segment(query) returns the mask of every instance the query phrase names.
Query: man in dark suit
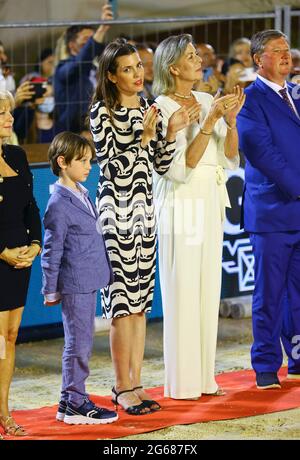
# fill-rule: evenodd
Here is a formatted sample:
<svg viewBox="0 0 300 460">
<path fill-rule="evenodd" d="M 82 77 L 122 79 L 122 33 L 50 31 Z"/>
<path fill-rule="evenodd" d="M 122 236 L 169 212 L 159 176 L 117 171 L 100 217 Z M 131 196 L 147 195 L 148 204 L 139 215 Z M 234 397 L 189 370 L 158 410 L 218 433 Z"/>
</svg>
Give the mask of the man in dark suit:
<svg viewBox="0 0 300 460">
<path fill-rule="evenodd" d="M 55 131 L 59 132 L 67 130 L 72 132 L 79 133 L 85 130 L 85 120 L 89 104 L 94 88 L 92 78 L 93 62 L 94 58 L 101 55 L 105 47 L 103 42 L 109 26 L 105 25 L 100 25 L 95 32 L 90 26 L 82 25 L 76 25 L 68 28 L 66 32 L 65 41 L 69 57 L 59 62 L 56 68 L 54 75 L 55 107 Z M 102 8 L 101 20 L 111 20 L 113 17 L 110 5 L 105 4 Z"/>
<path fill-rule="evenodd" d="M 246 102 L 238 117 L 238 130 L 240 138 L 240 146 L 246 157 L 245 182 L 243 205 L 244 229 L 249 232 L 255 258 L 255 288 L 253 296 L 253 331 L 254 341 L 251 352 L 252 365 L 256 373 L 257 387 L 261 389 L 280 388 L 277 373 L 282 363 L 281 340 L 288 357 L 288 378 L 295 379 L 300 378 L 300 356 L 298 343 L 300 339 L 300 155 L 300 104 L 299 93 L 295 85 L 285 82 L 291 70 L 291 54 L 287 37 L 280 31 L 266 30 L 253 35 L 251 43 L 251 52 L 257 68 L 258 77 L 254 83 L 245 90 Z"/>
</svg>

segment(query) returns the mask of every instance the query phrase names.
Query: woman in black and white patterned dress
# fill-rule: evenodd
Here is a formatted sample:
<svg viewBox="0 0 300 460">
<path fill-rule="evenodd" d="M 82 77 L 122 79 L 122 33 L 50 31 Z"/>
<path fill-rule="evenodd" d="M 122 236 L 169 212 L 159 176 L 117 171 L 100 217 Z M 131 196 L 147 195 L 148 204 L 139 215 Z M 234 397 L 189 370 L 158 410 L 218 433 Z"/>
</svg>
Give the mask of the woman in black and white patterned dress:
<svg viewBox="0 0 300 460">
<path fill-rule="evenodd" d="M 112 318 L 110 337 L 112 358 L 116 374 L 116 382 L 113 390 L 113 400 L 131 414 L 136 415 L 144 414 L 160 408 L 159 404 L 151 400 L 140 385 L 141 371 L 144 351 L 146 323 L 145 314 L 151 310 L 154 285 L 156 254 L 156 225 L 153 202 L 152 181 L 153 168 L 160 174 L 166 174 L 169 168 L 174 150 L 174 141 L 177 131 L 184 128 L 190 121 L 189 113 L 184 109 L 178 110 L 170 120 L 165 140 L 162 136 L 162 126 L 157 108 L 149 105 L 147 100 L 137 95 L 143 88 L 144 69 L 136 49 L 124 40 L 117 40 L 107 46 L 99 61 L 98 84 L 93 98 L 90 117 L 91 127 L 100 169 L 100 179 L 97 194 L 97 205 L 108 252 L 114 272 L 114 283 L 102 291 L 102 299 L 105 317 Z"/>
</svg>

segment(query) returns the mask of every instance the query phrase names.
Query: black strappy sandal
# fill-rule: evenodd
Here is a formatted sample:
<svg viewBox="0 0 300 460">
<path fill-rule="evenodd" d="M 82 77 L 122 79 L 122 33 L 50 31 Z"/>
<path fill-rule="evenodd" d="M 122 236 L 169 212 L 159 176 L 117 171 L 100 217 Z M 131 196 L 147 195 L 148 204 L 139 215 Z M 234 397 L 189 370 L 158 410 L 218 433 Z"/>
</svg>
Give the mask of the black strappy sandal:
<svg viewBox="0 0 300 460">
<path fill-rule="evenodd" d="M 161 406 L 160 405 L 157 401 L 153 400 L 142 400 L 142 401 L 146 407 L 147 407 L 153 411 L 156 411 L 161 410 Z M 140 389 L 143 389 L 143 386 L 138 386 L 133 388 L 133 391 Z"/>
<path fill-rule="evenodd" d="M 115 406 L 115 410 L 118 411 L 118 405 L 120 405 L 125 411 L 127 413 L 130 415 L 146 415 L 151 413 L 151 410 L 145 412 L 144 409 L 148 409 L 149 407 L 142 402 L 142 403 L 138 405 L 134 405 L 130 406 L 125 409 L 122 405 L 122 404 L 118 402 L 118 397 L 123 394 L 126 393 L 135 391 L 132 389 L 128 390 L 124 390 L 119 392 L 116 391 L 115 387 L 112 387 L 112 392 L 115 396 L 115 398 L 112 398 L 112 402 Z"/>
</svg>

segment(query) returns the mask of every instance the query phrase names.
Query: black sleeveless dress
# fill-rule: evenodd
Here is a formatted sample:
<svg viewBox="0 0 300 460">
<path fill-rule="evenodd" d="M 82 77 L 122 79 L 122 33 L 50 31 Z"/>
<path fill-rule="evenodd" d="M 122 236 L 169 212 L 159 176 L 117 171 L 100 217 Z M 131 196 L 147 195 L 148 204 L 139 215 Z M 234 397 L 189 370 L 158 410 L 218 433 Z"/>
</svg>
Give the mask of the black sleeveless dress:
<svg viewBox="0 0 300 460">
<path fill-rule="evenodd" d="M 29 169 L 25 153 L 21 148 L 13 146 L 5 146 L 3 150 L 3 157 L 7 163 L 13 168 L 18 175 L 10 177 L 0 177 L 0 254 L 5 247 L 9 249 L 25 245 L 29 245 L 32 240 L 37 240 L 41 241 L 41 227 L 38 209 L 32 194 L 32 176 Z M 0 295 L 0 311 L 11 310 L 25 305 L 29 283 L 31 268 L 16 269 L 12 266 L 1 260 L 0 261 L 0 278 L 1 282 Z"/>
</svg>

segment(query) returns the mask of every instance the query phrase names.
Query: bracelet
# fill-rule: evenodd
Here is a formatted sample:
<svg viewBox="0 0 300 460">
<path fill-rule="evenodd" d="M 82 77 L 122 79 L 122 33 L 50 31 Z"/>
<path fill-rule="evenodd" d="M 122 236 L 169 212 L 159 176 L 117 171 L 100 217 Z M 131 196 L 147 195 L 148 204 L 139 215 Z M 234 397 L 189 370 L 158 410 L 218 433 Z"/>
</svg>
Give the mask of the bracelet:
<svg viewBox="0 0 300 460">
<path fill-rule="evenodd" d="M 236 123 L 234 126 L 230 126 L 224 118 L 224 120 L 228 130 L 231 130 L 236 128 Z"/>
<path fill-rule="evenodd" d="M 200 129 L 200 133 L 204 134 L 205 135 L 212 135 L 212 131 L 210 132 L 206 131 L 201 128 Z"/>
<path fill-rule="evenodd" d="M 41 242 L 38 240 L 32 240 L 30 244 L 36 244 L 40 246 L 41 248 Z"/>
<path fill-rule="evenodd" d="M 39 246 L 39 250 L 37 254 L 37 256 L 40 256 L 42 252 L 41 242 L 38 240 L 32 240 L 30 244 L 32 244 L 30 245 L 34 244 Z"/>
</svg>

